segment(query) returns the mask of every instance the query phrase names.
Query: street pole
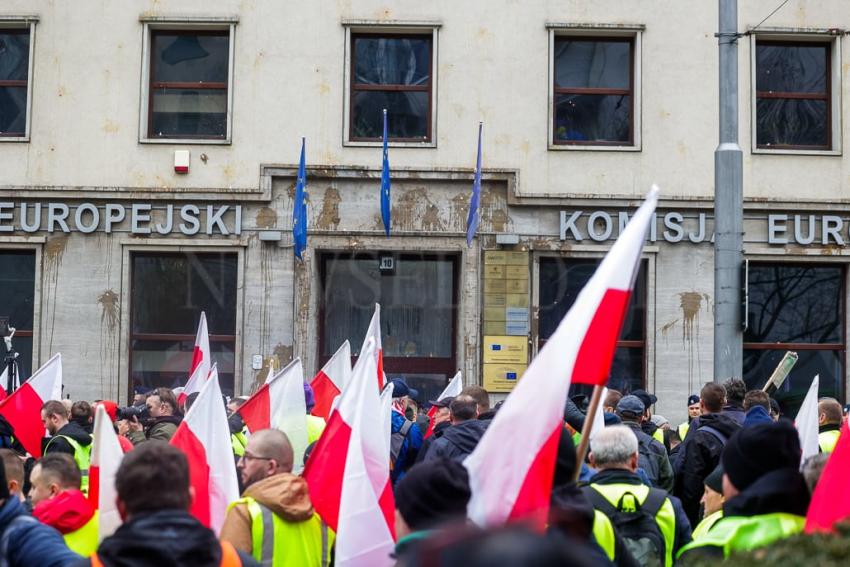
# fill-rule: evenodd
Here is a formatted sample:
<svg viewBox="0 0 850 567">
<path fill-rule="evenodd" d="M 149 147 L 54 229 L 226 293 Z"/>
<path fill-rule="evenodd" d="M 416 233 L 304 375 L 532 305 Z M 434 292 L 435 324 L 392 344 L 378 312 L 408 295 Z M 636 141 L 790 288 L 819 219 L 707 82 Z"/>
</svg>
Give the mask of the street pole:
<svg viewBox="0 0 850 567">
<path fill-rule="evenodd" d="M 742 378 L 743 350 L 743 333 L 741 319 L 741 310 L 743 247 L 743 191 L 742 152 L 738 142 L 738 105 L 737 0 L 719 0 L 719 31 L 717 35 L 719 46 L 719 144 L 715 152 L 715 236 L 714 381 L 722 381 L 730 377 Z"/>
</svg>

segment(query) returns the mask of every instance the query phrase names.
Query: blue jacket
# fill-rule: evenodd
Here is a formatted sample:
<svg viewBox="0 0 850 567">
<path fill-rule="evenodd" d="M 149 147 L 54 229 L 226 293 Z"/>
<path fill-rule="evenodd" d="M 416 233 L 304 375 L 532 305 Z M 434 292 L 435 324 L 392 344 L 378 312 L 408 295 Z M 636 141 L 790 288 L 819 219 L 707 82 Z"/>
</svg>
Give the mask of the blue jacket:
<svg viewBox="0 0 850 567">
<path fill-rule="evenodd" d="M 37 521 L 28 514 L 19 500 L 13 496 L 7 499 L 0 510 L 0 552 L 5 553 L 5 559 L 10 567 L 61 567 L 81 559 L 78 555 L 69 550 L 61 534 L 55 529 Z M 18 516 L 23 518 L 13 523 Z"/>
<path fill-rule="evenodd" d="M 398 457 L 393 465 L 391 473 L 391 480 L 393 485 L 404 476 L 409 468 L 413 466 L 423 443 L 423 435 L 418 426 L 414 423 L 409 429 L 400 449 Z M 391 418 L 392 422 L 391 429 L 391 433 L 394 434 L 398 433 L 407 419 L 397 411 L 391 411 Z"/>
<path fill-rule="evenodd" d="M 773 421 L 768 412 L 761 406 L 754 406 L 747 411 L 743 425 L 744 428 L 761 423 L 772 423 Z"/>
</svg>

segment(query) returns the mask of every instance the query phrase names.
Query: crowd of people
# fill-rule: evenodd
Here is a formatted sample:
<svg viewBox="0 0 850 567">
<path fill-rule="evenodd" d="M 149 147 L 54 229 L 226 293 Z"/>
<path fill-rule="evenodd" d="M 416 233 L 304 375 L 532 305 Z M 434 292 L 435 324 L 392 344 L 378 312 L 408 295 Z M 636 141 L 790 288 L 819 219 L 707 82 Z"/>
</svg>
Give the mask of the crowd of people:
<svg viewBox="0 0 850 567">
<path fill-rule="evenodd" d="M 520 523 L 486 531 L 468 521 L 469 476 L 463 462 L 475 449 L 500 407 L 481 386 L 468 386 L 456 397 L 425 401 L 402 380 L 394 380 L 389 461 L 395 502 L 395 560 L 398 565 L 528 565 L 559 564 L 664 567 L 726 557 L 772 544 L 801 532 L 810 498 L 828 456 L 836 444 L 844 417 L 843 407 L 833 398 L 819 400 L 820 453 L 800 466 L 801 444 L 793 423 L 779 415 L 778 406 L 764 391 L 747 391 L 744 381 L 731 379 L 722 384 L 710 382 L 685 400 L 688 420 L 675 426 L 652 412 L 657 397 L 640 389 L 624 395 L 611 389 L 601 404 L 606 427 L 593 434 L 587 459 L 579 460 L 576 451 L 586 419 L 588 401 L 582 395 L 567 401 L 554 475 L 546 534 Z M 13 429 L 0 416 L 0 474 L 0 564 L 16 566 L 213 566 L 217 565 L 324 566 L 333 564 L 335 534 L 314 510 L 306 480 L 295 473 L 294 452 L 285 431 L 270 429 L 249 433 L 237 410 L 246 398 L 223 400 L 228 409 L 234 459 L 242 496 L 229 508 L 219 535 L 189 514 L 193 496 L 185 453 L 169 444 L 194 396 L 181 403 L 169 388 L 138 392 L 133 407 L 121 408 L 111 401 L 47 401 L 40 412 L 45 431 L 41 459 L 29 457 L 15 439 Z M 97 507 L 87 498 L 94 414 L 100 404 L 112 420 L 125 455 L 115 478 L 117 508 L 124 522 L 112 536 L 99 538 Z M 310 455 L 325 425 L 322 418 L 307 415 Z M 305 385 L 308 414 L 314 400 L 309 385 Z"/>
</svg>

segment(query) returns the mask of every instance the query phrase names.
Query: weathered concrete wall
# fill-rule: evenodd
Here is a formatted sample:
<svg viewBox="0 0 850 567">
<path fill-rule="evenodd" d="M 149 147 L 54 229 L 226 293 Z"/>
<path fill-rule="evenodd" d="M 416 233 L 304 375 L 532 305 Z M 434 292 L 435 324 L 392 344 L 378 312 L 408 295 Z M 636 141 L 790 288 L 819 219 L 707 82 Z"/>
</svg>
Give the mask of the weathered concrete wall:
<svg viewBox="0 0 850 567">
<path fill-rule="evenodd" d="M 127 187 L 163 190 L 257 187 L 259 164 L 295 162 L 299 135 L 308 137 L 308 161 L 320 164 L 380 164 L 375 148 L 343 147 L 344 20 L 387 22 L 433 21 L 439 24 L 436 148 L 407 149 L 391 152 L 395 167 L 469 167 L 473 162 L 477 121 L 485 122 L 484 163 L 489 167 L 519 170 L 517 190 L 522 195 L 636 196 L 644 193 L 651 182 L 658 182 L 668 195 L 710 198 L 713 186 L 712 155 L 716 141 L 716 3 L 689 3 L 676 0 L 606 0 L 463 2 L 438 0 L 424 4 L 415 1 L 307 2 L 169 0 L 72 3 L 43 0 L 5 0 L 0 15 L 38 14 L 33 82 L 32 140 L 28 143 L 0 143 L 4 186 L 69 187 Z M 141 16 L 178 16 L 236 16 L 232 145 L 192 145 L 192 173 L 178 177 L 172 172 L 173 145 L 138 144 L 142 40 Z M 549 38 L 546 23 L 643 24 L 640 88 L 642 151 L 553 151 L 548 148 Z M 740 40 L 741 144 L 745 149 L 745 192 L 753 198 L 799 200 L 800 177 L 808 179 L 806 199 L 848 199 L 849 157 L 769 156 L 750 154 L 750 40 Z M 840 3 L 814 5 L 807 0 L 792 0 L 764 25 L 788 28 L 850 28 L 850 16 Z M 740 4 L 740 29 L 757 24 L 767 13 L 760 3 Z M 843 120 L 843 134 L 850 134 L 850 121 Z M 842 80 L 844 97 L 850 84 Z"/>
</svg>

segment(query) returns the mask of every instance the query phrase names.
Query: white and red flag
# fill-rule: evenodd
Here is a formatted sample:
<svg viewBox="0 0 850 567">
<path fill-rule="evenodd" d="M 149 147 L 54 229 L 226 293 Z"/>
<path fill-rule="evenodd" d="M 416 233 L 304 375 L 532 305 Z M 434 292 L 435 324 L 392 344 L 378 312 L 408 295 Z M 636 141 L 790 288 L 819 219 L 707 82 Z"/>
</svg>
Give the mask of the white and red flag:
<svg viewBox="0 0 850 567">
<path fill-rule="evenodd" d="M 374 386 L 374 381 L 377 371 L 374 339 L 367 338 L 353 371 L 351 380 L 342 393 L 338 407 L 331 415 L 327 425 L 308 461 L 303 475 L 308 484 L 312 503 L 318 514 L 336 533 L 336 564 L 342 567 L 377 567 L 393 565 L 394 561 L 390 556 L 394 546 L 394 503 L 389 473 L 389 439 L 387 435 L 386 414 L 389 406 L 382 400 Z"/>
<path fill-rule="evenodd" d="M 449 397 L 457 397 L 461 392 L 463 388 L 462 379 L 462 374 L 459 370 L 439 396 L 436 401 L 441 401 Z M 432 406 L 428 411 L 429 423 L 423 438 L 428 438 L 433 434 L 434 424 L 434 417 L 436 414 L 438 408 L 436 406 Z"/>
<path fill-rule="evenodd" d="M 379 392 L 383 389 L 386 379 L 383 366 L 383 354 L 381 337 L 380 314 L 381 310 L 380 305 L 376 303 L 374 313 L 372 317 L 360 352 L 358 356 L 363 356 L 363 351 L 368 340 L 371 338 L 375 341 L 375 350 L 372 356 L 375 358 L 377 370 L 376 372 Z"/>
<path fill-rule="evenodd" d="M 219 384 L 217 368 L 213 365 L 209 378 L 172 438 L 170 443 L 183 451 L 188 458 L 190 471 L 190 482 L 195 492 L 194 498 L 190 512 L 202 523 L 218 534 L 222 526 L 228 505 L 239 498 L 238 486 L 226 412 Z"/>
<path fill-rule="evenodd" d="M 184 404 L 186 399 L 190 394 L 200 391 L 209 376 L 211 368 L 211 354 L 207 322 L 204 311 L 202 312 L 200 318 L 196 335 L 192 361 L 189 374 L 189 378 L 185 386 L 178 396 L 178 401 L 180 405 Z"/>
<path fill-rule="evenodd" d="M 819 418 L 818 401 L 819 375 L 815 376 L 811 385 L 796 417 L 795 422 L 799 437 L 802 451 L 801 456 L 801 466 L 808 458 L 816 455 L 820 452 L 819 441 Z"/>
<path fill-rule="evenodd" d="M 308 444 L 307 436 L 306 407 L 304 388 L 303 370 L 300 358 L 296 358 L 275 375 L 270 375 L 266 382 L 237 410 L 252 433 L 263 429 L 276 428 L 286 433 L 293 448 L 295 474 L 299 473 L 302 467 L 304 452 Z"/>
<path fill-rule="evenodd" d="M 499 525 L 510 520 L 529 520 L 539 529 L 545 529 L 558 445 L 563 429 L 563 411 L 570 383 L 604 385 L 607 381 L 617 341 L 626 312 L 645 239 L 657 201 L 658 190 L 654 186 L 644 203 L 621 234 L 554 333 L 531 363 L 522 378 L 504 403 L 474 451 L 464 462 L 469 472 L 472 495 L 468 507 L 468 517 L 481 526 Z"/>
<path fill-rule="evenodd" d="M 837 523 L 843 522 L 850 518 L 850 492 L 847 488 L 848 471 L 850 471 L 850 426 L 845 422 L 841 427 L 841 432 L 833 452 L 828 459 L 813 492 L 810 504 L 807 512 L 805 533 L 824 532 L 833 532 Z"/>
<path fill-rule="evenodd" d="M 124 455 L 112 422 L 103 405 L 98 405 L 95 414 L 89 474 L 89 490 L 88 497 L 93 506 L 98 509 L 99 517 L 99 541 L 109 536 L 123 523 L 117 507 L 116 500 L 115 477 Z"/>
<path fill-rule="evenodd" d="M 41 407 L 49 400 L 61 400 L 62 392 L 62 369 L 61 354 L 56 353 L 24 383 L 0 404 L 0 414 L 7 419 L 14 429 L 14 436 L 29 453 L 36 458 L 41 457 L 41 441 L 46 432 L 41 417 Z"/>
<path fill-rule="evenodd" d="M 314 393 L 315 401 L 311 414 L 327 420 L 330 416 L 333 400 L 340 395 L 351 374 L 351 364 L 350 343 L 346 340 L 316 375 L 310 383 Z"/>
<path fill-rule="evenodd" d="M 5 367 L 0 375 L 0 401 L 4 400 L 8 395 L 9 386 L 8 382 L 9 380 L 8 371 L 8 367 Z"/>
<path fill-rule="evenodd" d="M 605 427 L 603 405 L 608 393 L 608 389 L 607 387 L 602 390 L 591 427 L 591 429 L 588 435 L 591 442 Z"/>
</svg>

